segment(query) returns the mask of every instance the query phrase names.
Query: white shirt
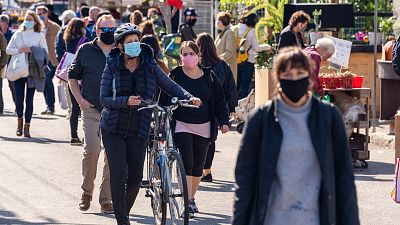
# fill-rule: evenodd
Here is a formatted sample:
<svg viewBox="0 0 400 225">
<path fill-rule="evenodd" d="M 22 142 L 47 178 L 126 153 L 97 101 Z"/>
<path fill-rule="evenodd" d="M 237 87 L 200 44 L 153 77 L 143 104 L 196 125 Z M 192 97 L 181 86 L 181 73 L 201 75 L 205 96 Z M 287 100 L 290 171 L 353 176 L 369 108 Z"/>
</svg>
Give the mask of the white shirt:
<svg viewBox="0 0 400 225">
<path fill-rule="evenodd" d="M 29 48 L 33 46 L 44 48 L 48 52 L 47 44 L 44 36 L 43 33 L 39 32 L 34 32 L 33 30 L 29 30 L 23 31 L 19 30 L 15 32 L 15 33 L 12 37 L 6 49 L 6 53 L 9 55 L 15 55 L 19 53 L 19 49 L 27 47 L 29 47 Z"/>
<path fill-rule="evenodd" d="M 264 44 L 260 45 L 256 37 L 255 29 L 253 27 L 249 32 L 246 37 L 245 37 L 248 43 L 251 47 L 248 52 L 248 62 L 255 63 L 256 61 L 256 53 L 259 52 L 271 49 L 271 46 L 267 44 Z M 232 27 L 231 29 L 234 31 L 235 28 L 238 27 L 238 36 L 241 37 L 242 37 L 244 33 L 248 26 L 242 23 L 237 24 L 239 25 L 233 26 Z"/>
</svg>

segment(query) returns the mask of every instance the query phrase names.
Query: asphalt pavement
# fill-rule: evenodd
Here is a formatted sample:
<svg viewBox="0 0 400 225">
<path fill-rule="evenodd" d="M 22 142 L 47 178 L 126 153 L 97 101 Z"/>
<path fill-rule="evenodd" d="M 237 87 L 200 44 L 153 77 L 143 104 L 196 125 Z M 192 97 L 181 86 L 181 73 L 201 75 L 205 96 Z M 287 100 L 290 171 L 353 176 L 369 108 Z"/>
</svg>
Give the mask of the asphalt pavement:
<svg viewBox="0 0 400 225">
<path fill-rule="evenodd" d="M 96 185 L 91 208 L 87 212 L 82 212 L 77 208 L 81 192 L 80 186 L 82 178 L 81 173 L 81 162 L 83 151 L 83 147 L 70 146 L 69 141 L 69 124 L 65 117 L 66 113 L 57 106 L 55 116 L 44 116 L 39 113 L 45 109 L 44 98 L 41 93 L 36 93 L 35 100 L 34 117 L 31 124 L 31 139 L 15 136 L 16 118 L 13 112 L 14 108 L 6 83 L 3 88 L 5 103 L 6 114 L 0 117 L 0 224 L 46 225 L 50 224 L 93 225 L 105 225 L 116 224 L 113 215 L 101 214 L 98 202 L 99 186 L 103 162 L 100 160 Z M 390 199 L 394 169 L 394 150 L 370 145 L 371 151 L 371 158 L 368 169 L 355 169 L 359 208 L 362 225 L 400 225 L 400 206 Z M 230 224 L 232 209 L 234 185 L 234 179 L 233 175 L 237 152 L 241 136 L 236 132 L 232 131 L 224 135 L 220 135 L 218 140 L 213 173 L 215 179 L 214 183 L 202 183 L 196 199 L 201 212 L 189 223 L 195 225 L 215 225 Z M 132 224 L 154 224 L 149 199 L 145 197 L 142 189 L 131 212 L 131 218 Z"/>
</svg>

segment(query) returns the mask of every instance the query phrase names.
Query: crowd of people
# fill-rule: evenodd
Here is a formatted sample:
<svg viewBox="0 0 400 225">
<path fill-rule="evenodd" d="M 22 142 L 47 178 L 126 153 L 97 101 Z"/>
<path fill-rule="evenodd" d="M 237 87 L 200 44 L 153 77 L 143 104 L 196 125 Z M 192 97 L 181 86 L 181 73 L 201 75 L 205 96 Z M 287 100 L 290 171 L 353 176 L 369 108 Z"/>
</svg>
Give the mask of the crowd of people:
<svg viewBox="0 0 400 225">
<path fill-rule="evenodd" d="M 78 204 L 81 211 L 90 209 L 102 142 L 105 149 L 104 164 L 99 199 L 102 213 L 114 213 L 118 224 L 129 224 L 129 214 L 140 189 L 151 119 L 151 110 L 137 110 L 144 99 L 152 99 L 168 105 L 171 96 L 191 101 L 198 109 L 181 108 L 174 112 L 174 141 L 183 159 L 188 187 L 190 218 L 199 212 L 195 197 L 201 181 L 212 182 L 212 164 L 215 152 L 218 132 L 225 133 L 229 131 L 230 119 L 234 119 L 238 99 L 246 97 L 255 71 L 256 53 L 263 51 L 272 51 L 272 46 L 258 43 L 255 30 L 258 19 L 254 12 L 242 17 L 237 25 L 232 25 L 231 15 L 226 12 L 217 13 L 215 26 L 218 33 L 215 39 L 208 33 L 195 34 L 194 29 L 198 16 L 194 7 L 184 10 L 184 23 L 177 29 L 183 40 L 180 46 L 180 63 L 174 68 L 169 68 L 164 62 L 157 28 L 165 25 L 158 9 L 150 8 L 146 15 L 129 5 L 119 21 L 111 12 L 95 6 L 90 7 L 82 5 L 77 13 L 67 9 L 61 16 L 61 27 L 49 18 L 49 8 L 41 6 L 25 14 L 24 21 L 15 33 L 8 28 L 9 22 L 7 15 L 0 15 L 0 65 L 2 77 L 7 76 L 17 115 L 16 136 L 32 137 L 30 133 L 35 92 L 43 92 L 47 108 L 41 114 L 52 116 L 55 112 L 55 92 L 53 84 L 55 75 L 59 76 L 59 68 L 69 56 L 74 58 L 68 68 L 67 79 L 56 79 L 64 88 L 68 106 L 71 145 L 83 147 L 81 196 Z M 233 225 L 260 224 L 316 224 L 359 224 L 352 165 L 341 116 L 335 108 L 319 101 L 314 95 L 322 94 L 317 77 L 321 60 L 327 60 L 335 51 L 332 41 L 326 38 L 320 39 L 314 47 L 306 47 L 299 33 L 306 28 L 310 18 L 303 12 L 297 12 L 292 17 L 287 28 L 283 30 L 278 48 L 279 54 L 275 63 L 277 86 L 277 92 L 273 101 L 257 110 L 250 116 L 241 144 L 236 169 L 237 188 L 234 209 Z M 21 55 L 26 59 L 27 70 L 15 76 Z M 237 41 L 244 39 L 248 47 L 243 54 Z M 82 121 L 83 135 L 78 137 L 79 117 Z M 0 114 L 3 114 L 4 104 L 0 94 Z M 310 176 L 305 181 L 303 175 Z"/>
</svg>

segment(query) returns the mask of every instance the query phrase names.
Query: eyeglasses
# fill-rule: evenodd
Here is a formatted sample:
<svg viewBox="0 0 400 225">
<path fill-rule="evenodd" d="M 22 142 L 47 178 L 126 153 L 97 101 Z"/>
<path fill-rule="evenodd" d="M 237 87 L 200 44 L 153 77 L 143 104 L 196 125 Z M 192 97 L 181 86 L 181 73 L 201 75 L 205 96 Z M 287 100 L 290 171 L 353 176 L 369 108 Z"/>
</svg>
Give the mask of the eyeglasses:
<svg viewBox="0 0 400 225">
<path fill-rule="evenodd" d="M 111 32 L 115 32 L 117 28 L 115 27 L 102 27 L 98 28 L 98 29 L 105 33 Z"/>
<path fill-rule="evenodd" d="M 187 53 L 183 53 L 182 56 L 184 56 L 184 57 L 189 55 L 192 56 L 198 55 L 194 52 L 191 52 Z"/>
</svg>

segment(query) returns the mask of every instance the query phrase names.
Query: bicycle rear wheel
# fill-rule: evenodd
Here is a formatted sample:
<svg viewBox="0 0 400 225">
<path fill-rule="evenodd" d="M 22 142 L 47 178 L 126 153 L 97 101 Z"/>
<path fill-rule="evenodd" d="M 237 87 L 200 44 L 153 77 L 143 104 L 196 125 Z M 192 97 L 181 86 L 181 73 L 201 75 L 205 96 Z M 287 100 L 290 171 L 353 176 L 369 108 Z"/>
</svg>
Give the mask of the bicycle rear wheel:
<svg viewBox="0 0 400 225">
<path fill-rule="evenodd" d="M 153 151 L 150 155 L 149 161 L 150 159 L 151 164 L 150 172 L 150 176 L 149 180 L 151 185 L 151 205 L 155 221 L 155 225 L 164 225 L 166 224 L 167 212 L 167 205 L 165 201 L 163 199 L 162 187 L 160 167 L 155 156 L 155 152 Z"/>
<path fill-rule="evenodd" d="M 188 195 L 186 177 L 184 166 L 182 159 L 177 151 L 168 151 L 168 166 L 171 179 L 171 184 L 169 198 L 169 207 L 171 218 L 171 225 L 188 225 L 189 221 L 189 216 Z"/>
</svg>

